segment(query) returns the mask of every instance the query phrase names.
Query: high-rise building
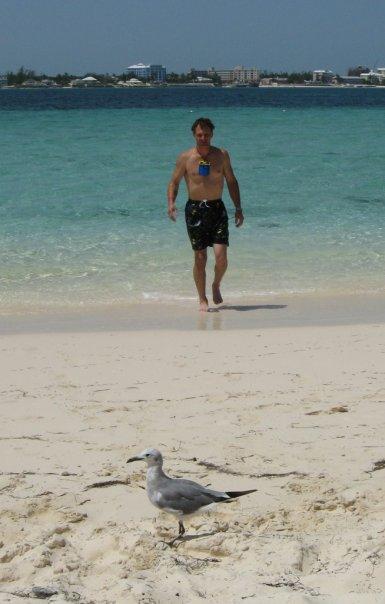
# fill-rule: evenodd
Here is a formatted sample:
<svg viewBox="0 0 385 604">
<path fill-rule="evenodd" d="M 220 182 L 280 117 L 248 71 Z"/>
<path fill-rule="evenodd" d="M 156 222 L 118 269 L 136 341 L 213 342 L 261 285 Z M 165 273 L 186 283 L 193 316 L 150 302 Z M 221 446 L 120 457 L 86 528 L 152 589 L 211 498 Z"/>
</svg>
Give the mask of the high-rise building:
<svg viewBox="0 0 385 604">
<path fill-rule="evenodd" d="M 216 69 L 215 67 L 211 67 L 208 71 L 209 78 L 215 74 L 219 76 L 224 84 L 237 82 L 238 83 L 254 83 L 258 82 L 260 77 L 259 70 L 255 67 L 250 68 L 246 68 L 243 66 L 237 66 L 232 69 Z"/>
<path fill-rule="evenodd" d="M 132 74 L 137 78 L 141 78 L 146 80 L 150 80 L 158 82 L 164 82 L 166 79 L 166 69 L 164 66 L 156 64 L 150 64 L 146 65 L 142 63 L 138 63 L 130 66 L 125 71 Z"/>
<path fill-rule="evenodd" d="M 250 68 L 246 68 L 243 66 L 238 66 L 233 69 L 234 77 L 234 81 L 241 83 L 254 83 L 259 81 L 259 70 L 255 67 Z"/>
</svg>

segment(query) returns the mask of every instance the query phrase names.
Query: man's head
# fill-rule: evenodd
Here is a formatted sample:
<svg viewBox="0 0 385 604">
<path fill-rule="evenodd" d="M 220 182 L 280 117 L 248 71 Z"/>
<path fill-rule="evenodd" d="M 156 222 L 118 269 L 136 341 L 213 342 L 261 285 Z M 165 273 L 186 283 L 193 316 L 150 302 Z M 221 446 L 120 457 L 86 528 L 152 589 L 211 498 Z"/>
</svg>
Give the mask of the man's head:
<svg viewBox="0 0 385 604">
<path fill-rule="evenodd" d="M 200 117 L 193 124 L 191 128 L 198 147 L 203 146 L 201 147 L 209 146 L 213 135 L 215 126 L 209 118 Z"/>
</svg>

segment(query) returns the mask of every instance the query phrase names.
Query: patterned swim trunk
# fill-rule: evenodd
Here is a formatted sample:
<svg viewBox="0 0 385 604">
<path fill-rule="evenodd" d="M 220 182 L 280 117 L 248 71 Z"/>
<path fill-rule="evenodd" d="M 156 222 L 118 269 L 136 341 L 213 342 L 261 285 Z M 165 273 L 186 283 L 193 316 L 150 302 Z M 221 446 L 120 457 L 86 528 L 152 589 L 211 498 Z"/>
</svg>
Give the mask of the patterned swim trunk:
<svg viewBox="0 0 385 604">
<path fill-rule="evenodd" d="M 187 229 L 193 250 L 202 250 L 214 244 L 220 244 L 229 245 L 228 218 L 227 212 L 222 199 L 206 201 L 197 201 L 188 199 L 185 208 L 185 216 Z"/>
</svg>

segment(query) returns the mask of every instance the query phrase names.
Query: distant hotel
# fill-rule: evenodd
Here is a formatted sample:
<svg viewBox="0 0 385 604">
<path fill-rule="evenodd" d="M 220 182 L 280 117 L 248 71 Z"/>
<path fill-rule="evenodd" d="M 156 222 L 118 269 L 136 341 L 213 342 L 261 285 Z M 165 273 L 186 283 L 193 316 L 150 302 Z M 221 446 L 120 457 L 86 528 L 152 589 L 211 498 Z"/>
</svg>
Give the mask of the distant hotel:
<svg viewBox="0 0 385 604">
<path fill-rule="evenodd" d="M 129 66 L 125 71 L 129 74 L 133 74 L 136 78 L 140 78 L 148 81 L 161 82 L 166 82 L 166 69 L 163 65 L 152 64 L 146 65 L 142 63 L 139 63 L 134 65 Z"/>
<path fill-rule="evenodd" d="M 259 82 L 260 74 L 259 70 L 255 67 L 250 68 L 246 68 L 243 66 L 237 66 L 232 69 L 218 69 L 211 67 L 207 72 L 208 77 L 212 77 L 216 75 L 220 77 L 223 84 L 229 84 L 238 83 L 240 84 L 255 83 Z"/>
<path fill-rule="evenodd" d="M 248 84 L 257 83 L 260 78 L 260 72 L 255 67 L 251 68 L 246 68 L 243 66 L 238 66 L 234 68 L 219 69 L 212 67 L 206 70 L 201 70 L 193 68 L 190 69 L 189 75 L 199 81 L 204 81 L 207 79 L 212 80 L 212 78 L 219 77 L 223 85 L 232 84 Z"/>
</svg>

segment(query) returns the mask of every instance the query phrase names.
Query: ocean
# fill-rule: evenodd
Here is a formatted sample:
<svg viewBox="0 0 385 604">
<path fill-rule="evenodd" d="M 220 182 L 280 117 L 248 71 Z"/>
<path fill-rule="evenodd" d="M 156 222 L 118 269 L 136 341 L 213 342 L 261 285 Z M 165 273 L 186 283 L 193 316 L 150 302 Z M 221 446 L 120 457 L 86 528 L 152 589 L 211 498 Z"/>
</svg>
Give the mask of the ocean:
<svg viewBox="0 0 385 604">
<path fill-rule="evenodd" d="M 229 265 L 223 288 L 227 300 L 272 298 L 294 294 L 329 295 L 384 292 L 385 229 L 385 89 L 238 89 L 154 88 L 150 89 L 22 90 L 0 90 L 1 175 L 0 198 L 0 313 L 37 310 L 117 306 L 144 301 L 181 301 L 196 298 L 191 272 L 192 254 L 184 225 L 185 186 L 181 186 L 178 198 L 179 217 L 175 225 L 166 215 L 166 188 L 178 153 L 194 144 L 189 127 L 200 115 L 210 117 L 216 126 L 213 144 L 228 149 L 241 190 L 245 219 L 244 227 L 235 229 L 231 201 L 226 190 L 224 198 L 231 219 Z M 209 276 L 213 272 L 209 257 Z"/>
</svg>

